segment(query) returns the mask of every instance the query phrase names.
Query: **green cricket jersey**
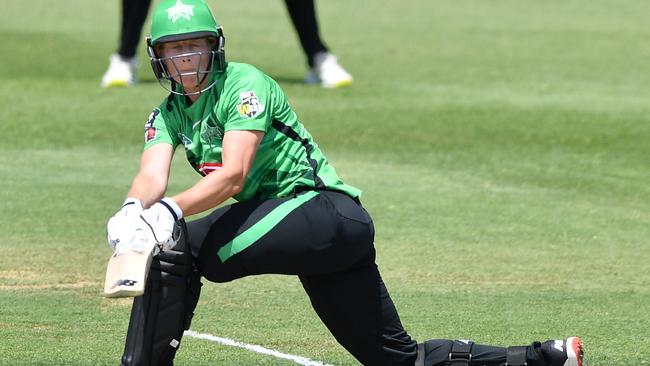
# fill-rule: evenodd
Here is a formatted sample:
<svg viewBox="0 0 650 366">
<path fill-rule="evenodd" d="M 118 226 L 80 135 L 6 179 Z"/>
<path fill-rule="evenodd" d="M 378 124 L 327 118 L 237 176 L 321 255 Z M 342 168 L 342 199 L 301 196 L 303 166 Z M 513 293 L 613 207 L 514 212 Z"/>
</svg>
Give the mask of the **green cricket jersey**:
<svg viewBox="0 0 650 366">
<path fill-rule="evenodd" d="M 319 148 L 291 108 L 284 93 L 275 81 L 249 64 L 229 62 L 225 73 L 214 76 L 219 79 L 214 87 L 205 92 L 191 105 L 185 97 L 171 94 L 159 107 L 153 110 L 145 126 L 145 149 L 158 143 L 167 143 L 173 146 L 183 145 L 189 162 L 199 174 L 206 175 L 222 167 L 222 143 L 224 132 L 232 130 L 249 130 L 262 131 L 266 134 L 261 142 L 243 188 L 234 198 L 239 201 L 283 197 L 304 189 L 329 189 L 341 191 L 353 197 L 359 196 L 361 191 L 342 182 Z"/>
</svg>

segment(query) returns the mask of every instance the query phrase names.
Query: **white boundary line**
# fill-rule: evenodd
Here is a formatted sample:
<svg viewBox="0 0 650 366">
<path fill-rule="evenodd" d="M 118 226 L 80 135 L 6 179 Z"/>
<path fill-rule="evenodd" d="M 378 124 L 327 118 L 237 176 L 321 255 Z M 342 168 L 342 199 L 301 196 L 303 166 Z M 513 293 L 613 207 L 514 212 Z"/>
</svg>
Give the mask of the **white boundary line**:
<svg viewBox="0 0 650 366">
<path fill-rule="evenodd" d="M 191 330 L 186 330 L 183 335 L 194 338 L 206 340 L 229 346 L 237 347 L 262 354 L 292 361 L 300 365 L 309 366 L 335 366 L 333 365 L 327 364 L 304 357 L 284 353 L 257 345 L 243 343 L 228 338 L 224 338 L 206 334 L 199 333 Z"/>
</svg>

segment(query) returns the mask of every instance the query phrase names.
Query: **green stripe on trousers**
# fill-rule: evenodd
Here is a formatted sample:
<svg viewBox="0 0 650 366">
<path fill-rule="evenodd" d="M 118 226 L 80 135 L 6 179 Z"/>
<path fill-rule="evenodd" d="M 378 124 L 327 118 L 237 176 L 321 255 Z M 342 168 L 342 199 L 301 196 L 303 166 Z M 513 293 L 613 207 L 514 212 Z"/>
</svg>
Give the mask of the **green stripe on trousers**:
<svg viewBox="0 0 650 366">
<path fill-rule="evenodd" d="M 222 262 L 224 262 L 233 256 L 244 250 L 250 246 L 271 230 L 290 213 L 312 198 L 319 194 L 315 191 L 309 191 L 283 203 L 274 209 L 259 221 L 243 232 L 219 249 L 218 255 Z"/>
</svg>

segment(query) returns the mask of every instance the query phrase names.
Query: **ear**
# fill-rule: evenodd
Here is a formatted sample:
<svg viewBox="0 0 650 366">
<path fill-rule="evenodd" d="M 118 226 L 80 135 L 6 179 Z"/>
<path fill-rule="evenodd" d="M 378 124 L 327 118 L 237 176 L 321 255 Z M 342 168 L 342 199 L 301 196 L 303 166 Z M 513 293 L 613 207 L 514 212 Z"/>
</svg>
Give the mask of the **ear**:
<svg viewBox="0 0 650 366">
<path fill-rule="evenodd" d="M 208 44 L 211 48 L 215 48 L 217 44 L 217 38 L 213 37 L 208 37 L 207 40 Z"/>
</svg>

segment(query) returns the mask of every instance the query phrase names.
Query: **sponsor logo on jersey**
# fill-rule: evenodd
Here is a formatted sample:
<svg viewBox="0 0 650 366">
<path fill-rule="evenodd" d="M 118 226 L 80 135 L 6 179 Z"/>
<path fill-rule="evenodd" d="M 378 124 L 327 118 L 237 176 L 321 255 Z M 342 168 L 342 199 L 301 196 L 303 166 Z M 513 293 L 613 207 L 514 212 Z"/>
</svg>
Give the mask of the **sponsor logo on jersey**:
<svg viewBox="0 0 650 366">
<path fill-rule="evenodd" d="M 155 139 L 157 135 L 157 130 L 153 125 L 156 118 L 160 111 L 157 107 L 151 113 L 148 118 L 147 122 L 145 124 L 145 143 L 147 143 Z"/>
<path fill-rule="evenodd" d="M 157 133 L 157 129 L 154 127 L 150 127 L 146 129 L 145 136 L 145 143 L 148 143 L 156 138 Z"/>
<path fill-rule="evenodd" d="M 168 16 L 168 20 L 174 23 L 180 18 L 184 18 L 184 19 L 189 21 L 193 15 L 193 10 L 194 6 L 185 4 L 181 0 L 177 0 L 176 4 L 170 8 L 166 9 Z"/>
<path fill-rule="evenodd" d="M 208 124 L 203 125 L 205 126 L 202 132 L 201 131 L 201 136 L 205 142 L 211 145 L 214 144 L 215 141 L 222 140 L 223 136 L 223 134 L 218 126 L 211 126 Z"/>
<path fill-rule="evenodd" d="M 256 95 L 254 91 L 249 91 L 240 93 L 240 99 L 241 103 L 236 106 L 240 116 L 245 117 L 253 117 L 259 113 L 264 112 L 264 105 L 260 104 L 259 99 Z"/>
</svg>

